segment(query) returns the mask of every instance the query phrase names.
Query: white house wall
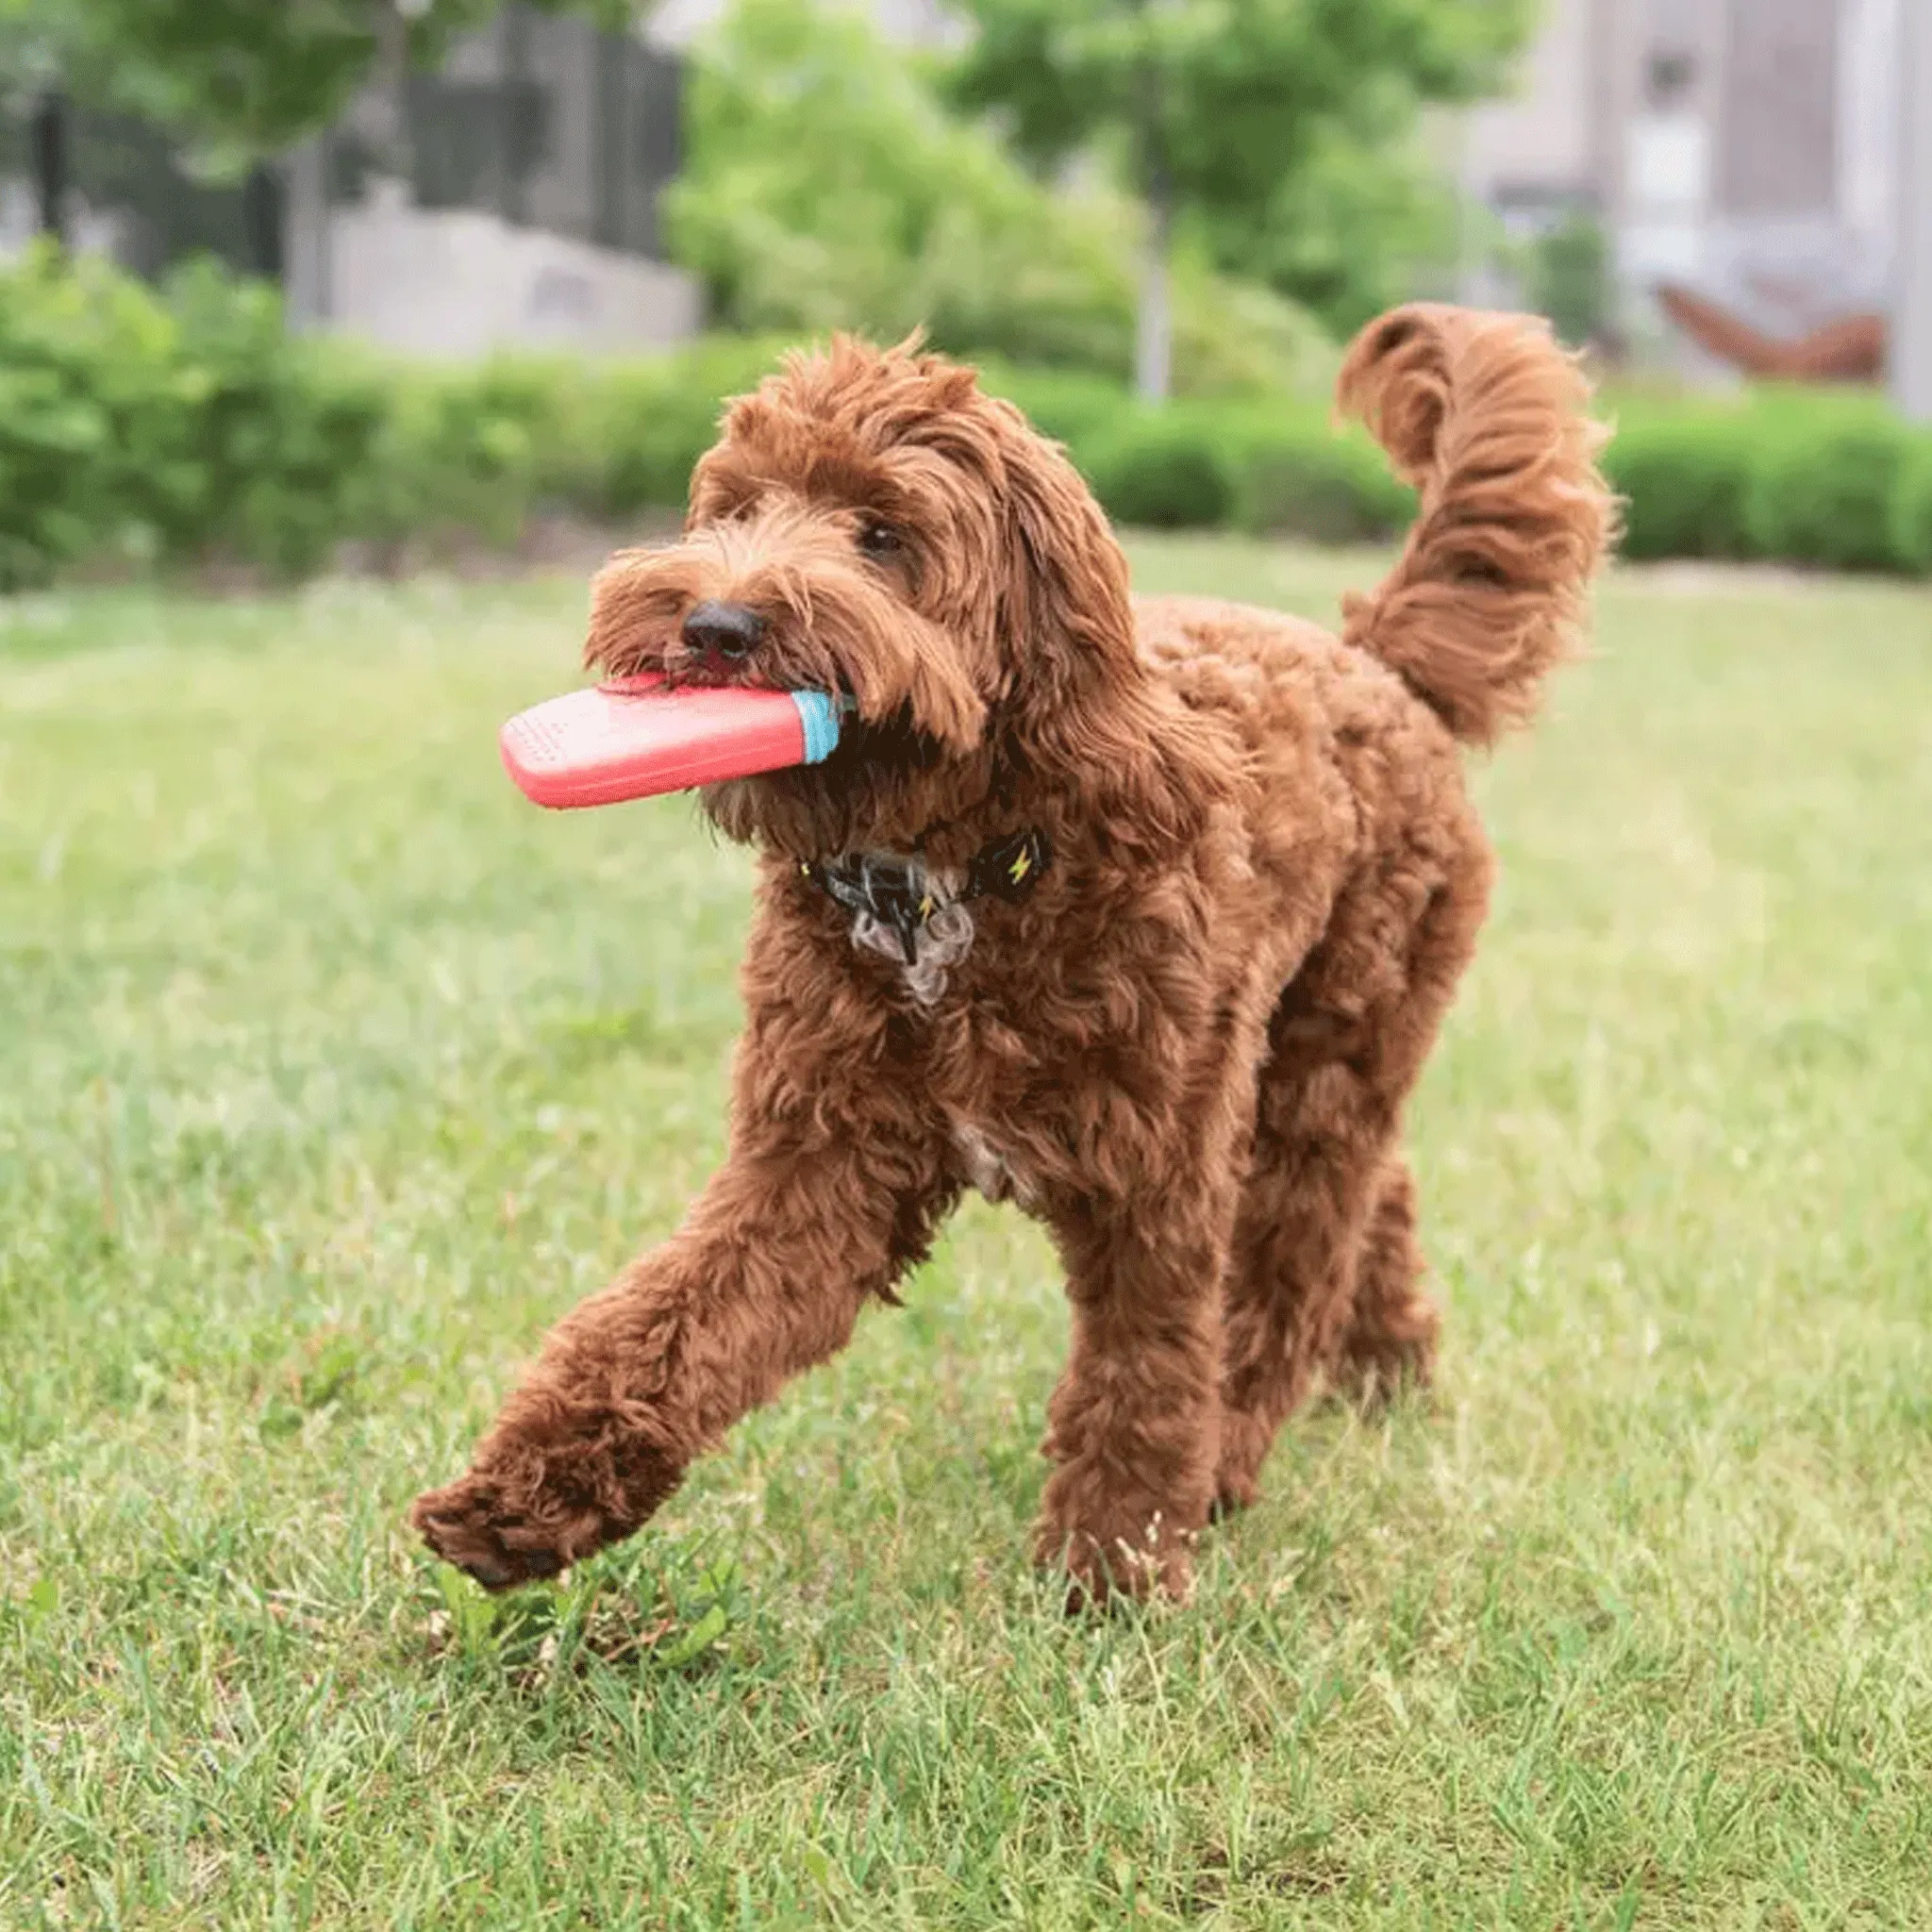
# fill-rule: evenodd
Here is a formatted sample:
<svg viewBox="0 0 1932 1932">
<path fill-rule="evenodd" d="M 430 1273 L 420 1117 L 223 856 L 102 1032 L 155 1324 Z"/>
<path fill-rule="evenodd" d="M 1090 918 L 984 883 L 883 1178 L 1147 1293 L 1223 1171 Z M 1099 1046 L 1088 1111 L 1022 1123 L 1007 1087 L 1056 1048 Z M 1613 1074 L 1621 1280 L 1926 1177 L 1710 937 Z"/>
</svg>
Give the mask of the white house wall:
<svg viewBox="0 0 1932 1932">
<path fill-rule="evenodd" d="M 512 225 L 494 214 L 474 210 L 425 210 L 408 206 L 396 194 L 379 192 L 362 204 L 332 208 L 320 238 L 311 233 L 308 245 L 321 259 L 291 265 L 291 304 L 301 322 L 399 350 L 433 357 L 468 358 L 513 347 L 613 353 L 667 346 L 691 337 L 702 323 L 701 292 L 692 278 L 672 267 L 540 229 Z"/>
</svg>

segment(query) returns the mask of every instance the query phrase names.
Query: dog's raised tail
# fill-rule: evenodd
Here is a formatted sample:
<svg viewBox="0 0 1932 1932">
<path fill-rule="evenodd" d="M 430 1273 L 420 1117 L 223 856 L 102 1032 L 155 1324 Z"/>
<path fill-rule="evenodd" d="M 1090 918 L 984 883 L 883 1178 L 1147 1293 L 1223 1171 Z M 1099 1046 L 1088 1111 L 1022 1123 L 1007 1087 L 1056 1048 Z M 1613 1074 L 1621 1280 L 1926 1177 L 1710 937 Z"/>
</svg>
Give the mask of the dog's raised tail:
<svg viewBox="0 0 1932 1932">
<path fill-rule="evenodd" d="M 1607 433 L 1588 415 L 1589 386 L 1577 364 L 1539 319 L 1417 303 L 1371 322 L 1352 344 L 1338 380 L 1339 408 L 1364 421 L 1422 500 L 1398 564 L 1376 590 L 1344 603 L 1344 638 L 1390 664 L 1464 741 L 1485 743 L 1534 714 L 1544 675 L 1572 651 L 1583 624 L 1589 583 L 1615 537 L 1616 505 L 1594 462 Z"/>
</svg>

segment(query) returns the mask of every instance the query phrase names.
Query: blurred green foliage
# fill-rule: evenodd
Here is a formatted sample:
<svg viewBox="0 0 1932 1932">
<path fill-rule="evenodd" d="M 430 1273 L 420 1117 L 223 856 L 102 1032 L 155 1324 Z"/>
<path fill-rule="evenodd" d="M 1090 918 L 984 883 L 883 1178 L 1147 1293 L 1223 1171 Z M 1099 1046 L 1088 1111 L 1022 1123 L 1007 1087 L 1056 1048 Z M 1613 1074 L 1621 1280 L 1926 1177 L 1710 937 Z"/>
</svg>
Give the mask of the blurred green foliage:
<svg viewBox="0 0 1932 1932">
<path fill-rule="evenodd" d="M 1635 558 L 1693 557 L 1789 561 L 1832 569 L 1932 574 L 1932 435 L 1903 421 L 1876 391 L 1766 385 L 1725 399 L 1633 400 L 1622 407 L 1606 467 L 1628 501 L 1624 553 Z"/>
<path fill-rule="evenodd" d="M 0 0 L 0 75 L 21 88 L 60 82 L 104 105 L 123 108 L 185 132 L 206 149 L 249 157 L 275 152 L 332 121 L 375 64 L 387 31 L 398 36 L 412 62 L 433 65 L 456 36 L 494 17 L 506 0 Z M 588 12 L 613 26 L 630 16 L 629 0 L 528 0 L 544 10 Z"/>
<path fill-rule="evenodd" d="M 1562 341 L 1576 346 L 1588 345 L 1602 336 L 1611 317 L 1612 294 L 1608 243 L 1601 223 L 1591 212 L 1582 208 L 1571 210 L 1529 247 L 1525 278 L 1529 306 L 1549 318 Z"/>
<path fill-rule="evenodd" d="M 1932 436 L 1922 437 L 1909 452 L 1899 477 L 1890 518 L 1890 536 L 1900 564 L 1904 569 L 1920 575 L 1932 575 Z"/>
<path fill-rule="evenodd" d="M 160 294 L 97 261 L 74 262 L 41 247 L 0 275 L 0 587 L 31 582 L 68 563 L 114 555 L 142 560 L 225 548 L 287 572 L 321 563 L 342 531 L 364 517 L 392 410 L 389 389 L 347 354 L 286 339 L 275 293 L 200 266 L 182 274 Z"/>
<path fill-rule="evenodd" d="M 341 341 L 289 335 L 275 291 L 199 263 L 155 289 L 96 258 L 72 258 L 44 244 L 0 271 L 0 590 L 37 583 L 74 564 L 181 562 L 212 555 L 294 575 L 320 566 L 345 541 L 384 546 L 454 531 L 507 541 L 543 506 L 608 518 L 681 500 L 690 466 L 713 435 L 720 396 L 751 385 L 776 357 L 775 343 L 729 338 L 702 341 L 682 354 L 598 367 L 566 358 L 504 357 L 475 367 L 405 364 Z"/>
<path fill-rule="evenodd" d="M 1157 167 L 1183 204 L 1241 221 L 1264 208 L 1283 179 L 1308 165 L 1331 129 L 1381 141 L 1405 132 L 1421 102 L 1472 98 L 1495 85 L 1536 18 L 1527 0 L 961 0 L 974 28 L 949 79 L 957 97 L 969 106 L 1004 110 L 1020 149 L 1044 164 L 1058 162 L 1109 137 L 1126 141 L 1137 186 L 1144 192 Z"/>
<path fill-rule="evenodd" d="M 1338 339 L 1347 337 L 1375 314 L 1424 292 L 1445 292 L 1456 285 L 1462 224 L 1466 218 L 1455 182 L 1419 139 L 1365 139 L 1333 127 L 1318 138 L 1301 165 L 1279 180 L 1264 209 L 1239 224 L 1216 225 L 1223 258 L 1312 314 Z"/>
<path fill-rule="evenodd" d="M 1030 176 L 991 129 L 952 116 L 913 60 L 888 43 L 860 11 L 808 0 L 740 0 L 698 47 L 688 107 L 686 170 L 665 199 L 675 253 L 707 282 L 716 318 L 735 327 L 791 331 L 848 327 L 897 338 L 921 325 L 944 348 L 1124 375 L 1132 361 L 1138 213 L 1131 201 L 1099 179 L 1054 191 Z M 1192 257 L 1178 265 L 1176 356 L 1180 389 L 1198 393 L 1258 389 L 1325 390 L 1336 359 L 1321 327 L 1300 310 L 1258 285 L 1229 283 Z"/>
<path fill-rule="evenodd" d="M 0 272 L 0 586 L 18 589 L 69 569 L 227 558 L 289 575 L 325 566 L 345 542 L 384 549 L 459 533 L 508 542 L 540 511 L 619 524 L 645 509 L 681 507 L 690 467 L 713 438 L 722 399 L 751 388 L 776 364 L 783 338 L 715 335 L 673 353 L 598 363 L 565 357 L 501 356 L 477 366 L 408 364 L 333 341 L 288 336 L 273 291 L 202 265 L 156 290 L 104 264 L 40 249 Z M 1901 423 L 1870 392 L 1767 391 L 1725 403 L 1628 399 L 1607 462 L 1627 499 L 1631 556 L 1769 558 L 1829 567 L 1932 574 L 1932 438 Z M 1015 400 L 1044 432 L 1064 441 L 1108 511 L 1124 523 L 1241 528 L 1330 541 L 1385 538 L 1404 525 L 1414 505 L 1364 435 L 1334 431 L 1324 404 L 1283 392 L 1183 398 L 1151 410 L 1104 376 L 991 359 L 982 364 L 986 387 Z"/>
<path fill-rule="evenodd" d="M 908 61 L 858 12 L 801 0 L 741 0 L 701 46 L 688 102 L 686 172 L 666 196 L 676 254 L 707 280 L 720 319 L 741 326 L 788 329 L 858 326 L 902 335 L 923 321 L 941 341 L 984 349 L 1020 349 L 1046 361 L 1103 365 L 1110 354 L 1120 267 L 1107 234 L 1114 210 L 1038 192 L 992 137 L 951 119 Z"/>
<path fill-rule="evenodd" d="M 1495 89 L 1536 19 L 1531 0 L 961 0 L 975 28 L 946 78 L 954 99 L 970 108 L 996 110 L 1021 152 L 1044 170 L 1093 153 L 1109 157 L 1139 199 L 1157 208 L 1222 272 L 1261 278 L 1345 330 L 1385 304 L 1408 258 L 1453 235 L 1454 224 L 1409 140 L 1424 104 L 1472 99 Z"/>
</svg>

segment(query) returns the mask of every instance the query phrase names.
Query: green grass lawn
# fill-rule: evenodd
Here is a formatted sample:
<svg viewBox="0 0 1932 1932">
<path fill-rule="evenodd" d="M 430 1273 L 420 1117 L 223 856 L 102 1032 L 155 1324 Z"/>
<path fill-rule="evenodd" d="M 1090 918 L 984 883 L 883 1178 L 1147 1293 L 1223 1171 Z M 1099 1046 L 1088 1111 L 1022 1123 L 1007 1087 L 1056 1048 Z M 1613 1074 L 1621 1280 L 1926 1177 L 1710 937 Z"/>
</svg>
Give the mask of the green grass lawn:
<svg viewBox="0 0 1932 1932">
<path fill-rule="evenodd" d="M 1600 658 L 1561 680 L 1549 723 L 1479 775 L 1505 873 L 1488 941 L 1414 1111 L 1429 1248 L 1452 1307 L 1439 1391 L 1373 1423 L 1329 1408 L 1290 1424 L 1257 1510 L 1210 1538 L 1189 1607 L 1069 1624 L 1024 1558 L 1065 1317 L 1044 1241 L 1010 1212 L 963 1211 L 901 1311 L 868 1314 L 849 1354 L 741 1428 L 642 1536 L 551 1590 L 496 1604 L 429 1562 L 402 1523 L 414 1491 L 451 1474 L 546 1323 L 675 1220 L 717 1156 L 749 870 L 677 801 L 558 817 L 524 806 L 495 763 L 499 717 L 573 679 L 582 585 L 324 587 L 287 601 L 216 604 L 115 591 L 0 607 L 0 1926 L 862 1926 L 1924 1927 L 1932 1917 L 1932 608 L 1923 590 L 1627 577 L 1604 594 Z M 1374 563 L 1213 541 L 1141 544 L 1141 585 L 1238 593 L 1322 613 Z"/>
</svg>

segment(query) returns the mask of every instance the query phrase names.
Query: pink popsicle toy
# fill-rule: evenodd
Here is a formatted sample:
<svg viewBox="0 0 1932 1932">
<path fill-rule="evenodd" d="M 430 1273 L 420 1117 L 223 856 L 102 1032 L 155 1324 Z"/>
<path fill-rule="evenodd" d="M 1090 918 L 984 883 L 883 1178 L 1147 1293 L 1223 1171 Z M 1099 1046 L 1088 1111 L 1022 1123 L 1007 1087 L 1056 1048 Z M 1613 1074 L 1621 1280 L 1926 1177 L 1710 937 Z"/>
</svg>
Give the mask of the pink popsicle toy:
<svg viewBox="0 0 1932 1932">
<path fill-rule="evenodd" d="M 753 690 L 741 687 L 664 687 L 658 674 L 641 674 L 552 698 L 511 718 L 500 730 L 503 763 L 519 789 L 538 805 L 561 809 L 610 804 L 822 761 L 837 747 L 841 727 L 840 706 L 824 692 Z"/>
</svg>

